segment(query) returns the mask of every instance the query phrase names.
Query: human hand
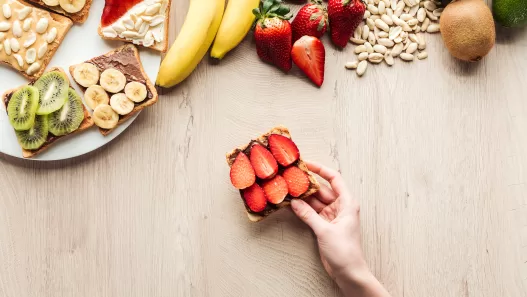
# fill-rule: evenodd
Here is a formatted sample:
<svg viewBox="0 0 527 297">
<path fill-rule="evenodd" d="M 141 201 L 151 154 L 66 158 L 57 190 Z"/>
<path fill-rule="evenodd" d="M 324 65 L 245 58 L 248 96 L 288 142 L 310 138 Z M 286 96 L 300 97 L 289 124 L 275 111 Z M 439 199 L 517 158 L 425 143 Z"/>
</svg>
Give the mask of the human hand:
<svg viewBox="0 0 527 297">
<path fill-rule="evenodd" d="M 336 282 L 344 296 L 363 297 L 392 297 L 370 271 L 363 256 L 361 244 L 360 221 L 360 208 L 358 202 L 352 198 L 340 173 L 334 170 L 314 162 L 306 162 L 308 169 L 315 173 L 329 182 L 332 188 L 322 184 L 319 192 L 303 200 L 296 199 L 292 200 L 292 208 L 296 215 L 312 229 L 317 237 L 319 250 L 322 263 L 327 272 Z"/>
<path fill-rule="evenodd" d="M 361 245 L 360 222 L 360 208 L 358 202 L 352 198 L 340 173 L 330 168 L 314 162 L 306 162 L 307 168 L 329 182 L 332 188 L 322 184 L 319 192 L 303 200 L 296 199 L 292 200 L 292 208 L 296 215 L 310 227 L 316 235 L 322 264 L 330 276 L 338 282 L 343 278 L 348 278 L 350 273 L 360 273 L 364 271 L 369 271 L 363 256 Z"/>
</svg>

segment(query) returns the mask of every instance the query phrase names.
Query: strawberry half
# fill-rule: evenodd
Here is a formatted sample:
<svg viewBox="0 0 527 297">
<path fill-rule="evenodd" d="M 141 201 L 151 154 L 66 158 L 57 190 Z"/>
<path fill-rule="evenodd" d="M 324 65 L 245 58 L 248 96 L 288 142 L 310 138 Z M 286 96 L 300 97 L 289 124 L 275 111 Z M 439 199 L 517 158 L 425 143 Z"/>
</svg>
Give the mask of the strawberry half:
<svg viewBox="0 0 527 297">
<path fill-rule="evenodd" d="M 295 143 L 289 138 L 282 135 L 276 134 L 271 134 L 268 139 L 269 145 L 270 150 L 277 162 L 281 165 L 285 167 L 290 165 L 298 160 L 300 156 L 299 150 Z"/>
<path fill-rule="evenodd" d="M 256 144 L 251 148 L 250 157 L 250 161 L 256 175 L 257 176 L 262 179 L 267 179 L 273 177 L 278 171 L 278 165 L 272 154 L 264 147 L 262 145 Z"/>
<path fill-rule="evenodd" d="M 288 168 L 283 172 L 283 176 L 288 186 L 288 191 L 290 195 L 294 197 L 298 197 L 305 193 L 309 189 L 310 183 L 308 176 L 305 172 L 297 167 L 293 166 Z"/>
<path fill-rule="evenodd" d="M 255 183 L 251 186 L 243 191 L 243 196 L 247 205 L 251 211 L 256 212 L 261 212 L 266 209 L 267 201 L 265 194 L 263 190 L 259 185 Z"/>
<path fill-rule="evenodd" d="M 273 204 L 278 204 L 283 202 L 288 193 L 288 186 L 284 178 L 280 175 L 276 175 L 275 177 L 265 182 L 262 186 L 266 197 L 269 202 Z"/>
<path fill-rule="evenodd" d="M 254 184 L 256 179 L 254 170 L 248 157 L 241 151 L 237 156 L 231 168 L 230 173 L 230 177 L 232 185 L 238 189 L 244 189 L 249 187 Z"/>
<path fill-rule="evenodd" d="M 293 45 L 292 54 L 292 59 L 295 64 L 319 87 L 323 84 L 324 78 L 325 54 L 325 49 L 323 43 L 315 37 L 309 36 L 303 36 Z"/>
</svg>

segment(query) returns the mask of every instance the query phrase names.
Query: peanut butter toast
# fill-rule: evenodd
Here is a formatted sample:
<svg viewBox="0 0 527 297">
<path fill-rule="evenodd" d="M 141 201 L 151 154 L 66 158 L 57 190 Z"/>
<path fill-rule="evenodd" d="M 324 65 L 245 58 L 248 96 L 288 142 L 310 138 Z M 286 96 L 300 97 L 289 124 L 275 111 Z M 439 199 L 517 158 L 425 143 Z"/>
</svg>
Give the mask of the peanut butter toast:
<svg viewBox="0 0 527 297">
<path fill-rule="evenodd" d="M 28 0 L 28 1 L 39 5 L 69 18 L 76 23 L 84 23 L 87 19 L 89 15 L 89 11 L 93 0 Z"/>
<path fill-rule="evenodd" d="M 117 127 L 146 107 L 153 105 L 159 100 L 157 91 L 145 72 L 141 62 L 137 48 L 133 45 L 127 44 L 117 49 L 98 57 L 93 58 L 81 64 L 70 66 L 69 70 L 74 79 L 83 91 L 86 104 L 93 110 L 92 118 L 99 129 L 101 134 L 105 136 L 109 134 Z"/>
<path fill-rule="evenodd" d="M 26 149 L 22 148 L 22 153 L 24 158 L 30 158 L 34 157 L 39 154 L 51 147 L 55 142 L 63 138 L 79 133 L 88 129 L 94 125 L 93 121 L 90 114 L 81 101 L 81 104 L 83 113 L 83 117 L 77 129 L 77 126 L 74 131 L 67 133 L 63 135 L 54 135 L 49 132 L 46 137 L 42 145 L 35 149 Z M 25 86 L 22 86 L 8 91 L 2 95 L 2 102 L 8 111 L 8 106 L 15 93 L 26 86 Z M 66 78 L 69 85 L 68 88 L 69 88 L 68 92 L 74 97 L 76 93 L 69 83 L 69 79 L 67 79 L 67 75 L 63 69 L 56 67 L 49 69 L 46 73 L 57 72 L 62 73 Z M 47 120 L 54 115 L 53 114 L 45 116 Z M 32 86 L 36 83 L 33 81 L 27 85 L 28 86 Z M 62 113 L 62 110 L 57 111 Z"/>
<path fill-rule="evenodd" d="M 16 0 L 0 0 L 0 6 L 2 9 L 0 16 L 0 63 L 5 64 L 16 70 L 30 80 L 34 80 L 39 78 L 45 70 L 72 25 L 72 21 L 64 16 L 48 12 L 42 9 L 34 7 L 22 1 Z"/>
<path fill-rule="evenodd" d="M 277 126 L 245 145 L 237 148 L 226 155 L 227 162 L 230 167 L 230 176 L 232 184 L 239 189 L 241 198 L 244 203 L 246 212 L 250 221 L 257 222 L 262 220 L 271 214 L 289 205 L 293 198 L 303 199 L 317 192 L 320 187 L 318 182 L 301 158 L 297 147 L 292 140 L 288 128 L 281 126 Z"/>
</svg>

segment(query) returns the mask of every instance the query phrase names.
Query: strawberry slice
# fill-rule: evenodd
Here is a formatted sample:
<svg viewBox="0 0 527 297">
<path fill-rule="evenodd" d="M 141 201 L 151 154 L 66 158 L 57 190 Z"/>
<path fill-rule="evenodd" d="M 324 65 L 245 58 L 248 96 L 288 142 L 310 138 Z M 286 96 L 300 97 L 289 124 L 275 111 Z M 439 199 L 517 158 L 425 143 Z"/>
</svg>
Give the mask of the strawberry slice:
<svg viewBox="0 0 527 297">
<path fill-rule="evenodd" d="M 250 161 L 255 172 L 258 177 L 262 179 L 267 179 L 273 177 L 278 171 L 278 165 L 272 154 L 264 147 L 262 145 L 256 144 L 251 148 L 250 157 Z"/>
<path fill-rule="evenodd" d="M 323 84 L 324 78 L 325 54 L 325 49 L 323 43 L 315 37 L 309 36 L 304 36 L 294 43 L 292 50 L 292 59 L 295 64 L 319 87 Z"/>
<path fill-rule="evenodd" d="M 254 184 L 256 179 L 254 170 L 252 166 L 248 157 L 241 151 L 237 156 L 231 168 L 230 173 L 231 184 L 238 189 L 244 189 L 249 187 Z"/>
<path fill-rule="evenodd" d="M 275 177 L 265 182 L 262 186 L 268 201 L 273 204 L 278 204 L 283 202 L 288 193 L 288 186 L 284 178 L 280 175 L 276 175 Z"/>
<path fill-rule="evenodd" d="M 305 172 L 297 167 L 293 166 L 288 168 L 283 172 L 283 176 L 288 186 L 288 191 L 290 195 L 294 197 L 298 197 L 305 193 L 309 189 L 310 183 L 308 176 Z"/>
<path fill-rule="evenodd" d="M 243 196 L 247 205 L 251 211 L 256 212 L 261 212 L 266 209 L 267 201 L 265 194 L 263 190 L 259 185 L 255 183 L 251 186 L 243 191 Z"/>
<path fill-rule="evenodd" d="M 271 151 L 274 157 L 279 164 L 286 167 L 290 165 L 298 160 L 300 156 L 299 150 L 295 143 L 291 139 L 281 135 L 277 134 L 273 134 L 268 137 L 270 151 Z"/>
</svg>

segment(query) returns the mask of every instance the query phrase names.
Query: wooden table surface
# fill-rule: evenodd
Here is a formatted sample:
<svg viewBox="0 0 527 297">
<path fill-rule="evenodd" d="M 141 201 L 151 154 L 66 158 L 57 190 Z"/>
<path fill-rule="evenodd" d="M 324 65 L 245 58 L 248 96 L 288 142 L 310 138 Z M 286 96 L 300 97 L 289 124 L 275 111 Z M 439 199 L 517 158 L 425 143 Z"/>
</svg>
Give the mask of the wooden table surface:
<svg viewBox="0 0 527 297">
<path fill-rule="evenodd" d="M 203 61 L 190 78 L 176 88 L 164 92 L 156 106 L 144 112 L 124 134 L 106 146 L 81 158 L 53 163 L 36 163 L 0 155 L 0 297 L 49 297 L 288 296 L 339 296 L 338 290 L 320 265 L 312 233 L 287 209 L 258 224 L 248 223 L 237 192 L 230 184 L 224 153 L 278 124 L 288 125 L 304 157 L 339 169 L 361 206 L 364 249 L 371 268 L 394 296 L 419 297 L 523 297 L 527 290 L 527 105 L 527 30 L 499 30 L 496 48 L 480 64 L 462 64 L 451 58 L 442 44 L 440 35 L 428 35 L 429 60 L 370 67 L 362 79 L 342 66 L 353 57 L 352 46 L 338 52 L 325 40 L 327 47 L 326 81 L 321 89 L 314 88 L 296 68 L 288 76 L 258 60 L 251 37 L 216 66 Z M 172 40 L 182 26 L 189 0 L 174 1 Z"/>
</svg>

